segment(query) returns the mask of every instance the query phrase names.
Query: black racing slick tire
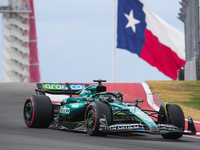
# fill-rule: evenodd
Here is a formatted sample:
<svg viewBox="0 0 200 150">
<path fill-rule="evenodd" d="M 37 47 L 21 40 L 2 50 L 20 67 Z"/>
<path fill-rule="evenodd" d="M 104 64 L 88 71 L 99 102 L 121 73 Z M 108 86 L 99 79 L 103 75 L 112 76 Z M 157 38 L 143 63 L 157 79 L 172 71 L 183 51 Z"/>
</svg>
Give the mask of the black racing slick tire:
<svg viewBox="0 0 200 150">
<path fill-rule="evenodd" d="M 102 129 L 100 132 L 100 118 L 103 117 L 101 116 L 106 117 L 106 123 L 108 126 L 111 125 L 112 121 L 112 112 L 110 107 L 108 103 L 104 102 L 96 102 L 89 104 L 86 110 L 85 117 L 86 130 L 89 135 L 96 136 L 105 136 L 107 135 L 107 131 L 106 130 L 102 131 Z"/>
<path fill-rule="evenodd" d="M 168 124 L 172 124 L 179 128 L 180 129 L 182 130 L 180 131 L 184 131 L 185 127 L 185 119 L 184 114 L 180 106 L 179 106 L 175 104 L 167 104 L 166 108 L 167 110 L 167 115 L 169 115 L 165 118 L 167 118 L 167 122 Z M 162 137 L 166 139 L 177 139 L 181 138 L 183 134 L 181 133 L 166 133 L 168 134 L 163 134 Z"/>
<path fill-rule="evenodd" d="M 33 95 L 29 97 L 28 97 L 25 102 L 24 107 L 23 113 L 24 121 L 27 126 L 31 128 L 48 128 L 51 123 L 53 119 L 54 114 L 53 113 L 53 106 L 50 99 L 47 96 L 43 95 Z"/>
</svg>

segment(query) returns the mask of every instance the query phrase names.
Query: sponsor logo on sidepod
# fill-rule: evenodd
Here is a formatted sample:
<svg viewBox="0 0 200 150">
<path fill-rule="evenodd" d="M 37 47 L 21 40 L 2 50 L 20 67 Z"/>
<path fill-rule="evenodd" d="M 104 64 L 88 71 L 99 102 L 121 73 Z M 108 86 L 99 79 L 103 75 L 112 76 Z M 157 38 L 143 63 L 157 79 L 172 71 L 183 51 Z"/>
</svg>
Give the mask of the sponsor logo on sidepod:
<svg viewBox="0 0 200 150">
<path fill-rule="evenodd" d="M 64 106 L 62 108 L 61 106 L 60 113 L 66 114 L 70 114 L 70 108 L 68 108 Z"/>
</svg>

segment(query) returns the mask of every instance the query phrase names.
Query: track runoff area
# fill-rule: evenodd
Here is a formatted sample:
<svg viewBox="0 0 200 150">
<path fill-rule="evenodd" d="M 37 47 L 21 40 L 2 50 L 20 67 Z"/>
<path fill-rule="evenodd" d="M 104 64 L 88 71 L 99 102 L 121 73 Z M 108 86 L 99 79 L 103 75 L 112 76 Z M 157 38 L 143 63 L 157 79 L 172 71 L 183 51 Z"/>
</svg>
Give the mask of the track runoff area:
<svg viewBox="0 0 200 150">
<path fill-rule="evenodd" d="M 109 83 L 105 83 L 103 84 L 107 87 L 107 91 L 118 91 L 124 94 L 124 102 L 130 103 L 134 103 L 135 101 L 135 99 L 143 99 L 143 103 L 138 104 L 143 108 L 146 109 L 159 111 L 159 109 L 161 102 L 160 100 L 155 100 L 153 95 L 149 87 L 146 83 Z M 193 136 L 188 136 L 187 134 L 187 137 L 200 138 L 200 121 L 194 119 L 193 121 L 195 125 L 197 132 L 197 134 Z M 186 117 L 185 121 L 186 121 L 185 125 L 186 125 L 185 129 L 187 129 L 187 116 L 184 117 Z"/>
</svg>

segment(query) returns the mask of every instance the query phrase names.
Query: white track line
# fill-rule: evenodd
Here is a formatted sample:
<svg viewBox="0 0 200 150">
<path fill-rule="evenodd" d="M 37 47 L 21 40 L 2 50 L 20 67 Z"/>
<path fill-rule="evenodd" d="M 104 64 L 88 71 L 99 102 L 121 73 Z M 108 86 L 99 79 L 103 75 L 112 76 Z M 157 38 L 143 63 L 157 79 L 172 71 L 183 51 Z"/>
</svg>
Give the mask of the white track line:
<svg viewBox="0 0 200 150">
<path fill-rule="evenodd" d="M 159 111 L 159 108 L 155 103 L 153 99 L 153 96 L 151 91 L 149 87 L 146 83 L 141 83 L 146 93 L 147 97 L 147 101 L 148 103 L 154 110 Z M 200 121 L 194 121 L 192 122 L 199 123 L 200 125 Z M 197 132 L 196 135 L 200 135 L 200 132 Z M 186 136 L 189 137 L 193 137 L 195 136 Z M 188 119 L 184 119 L 187 121 L 188 121 Z M 197 138 L 198 138 L 200 137 L 195 137 Z"/>
<path fill-rule="evenodd" d="M 149 87 L 146 83 L 142 83 L 142 85 L 146 93 L 147 97 L 147 101 L 148 103 L 154 110 L 159 111 L 159 108 L 155 103 L 153 99 L 153 96 L 151 91 Z"/>
</svg>

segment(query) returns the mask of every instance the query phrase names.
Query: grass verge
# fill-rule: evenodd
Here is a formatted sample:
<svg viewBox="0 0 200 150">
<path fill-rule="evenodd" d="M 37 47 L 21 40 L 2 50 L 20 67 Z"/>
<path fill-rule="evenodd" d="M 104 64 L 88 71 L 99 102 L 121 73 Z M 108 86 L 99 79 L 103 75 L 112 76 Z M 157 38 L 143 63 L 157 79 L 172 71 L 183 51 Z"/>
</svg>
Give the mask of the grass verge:
<svg viewBox="0 0 200 150">
<path fill-rule="evenodd" d="M 159 94 L 159 96 L 163 103 L 164 102 L 169 102 L 171 103 L 180 105 L 184 112 L 185 116 L 185 117 L 190 116 L 194 119 L 200 120 L 200 81 L 147 81 L 146 83 L 148 84 L 153 94 Z"/>
</svg>

